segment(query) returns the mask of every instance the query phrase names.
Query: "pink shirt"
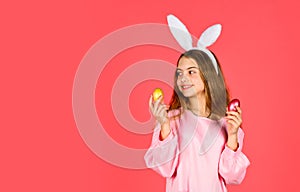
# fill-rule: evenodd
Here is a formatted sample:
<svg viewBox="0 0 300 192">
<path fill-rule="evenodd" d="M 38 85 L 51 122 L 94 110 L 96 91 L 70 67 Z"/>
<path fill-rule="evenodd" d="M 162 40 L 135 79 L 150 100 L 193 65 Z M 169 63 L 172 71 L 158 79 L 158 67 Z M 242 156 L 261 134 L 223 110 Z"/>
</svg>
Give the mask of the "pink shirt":
<svg viewBox="0 0 300 192">
<path fill-rule="evenodd" d="M 233 151 L 225 146 L 227 138 L 225 123 L 224 119 L 217 121 L 202 117 L 196 116 L 188 110 L 186 110 L 180 117 L 170 121 L 171 132 L 164 141 L 159 140 L 160 130 L 160 125 L 157 124 L 154 131 L 151 145 L 144 157 L 147 167 L 151 168 L 166 178 L 166 192 L 227 192 L 226 184 L 237 184 L 241 183 L 246 173 L 246 169 L 250 163 L 246 156 L 242 152 L 244 132 L 239 128 L 238 137 L 239 146 L 237 151 Z M 180 111 L 179 110 L 175 110 L 169 113 L 170 118 Z"/>
</svg>

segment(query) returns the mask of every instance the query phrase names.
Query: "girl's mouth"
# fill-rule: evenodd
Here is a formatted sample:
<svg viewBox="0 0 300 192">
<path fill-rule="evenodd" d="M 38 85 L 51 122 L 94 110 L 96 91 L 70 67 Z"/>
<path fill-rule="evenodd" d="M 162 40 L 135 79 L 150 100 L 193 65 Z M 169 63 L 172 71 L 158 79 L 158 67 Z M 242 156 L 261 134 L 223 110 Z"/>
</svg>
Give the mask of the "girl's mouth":
<svg viewBox="0 0 300 192">
<path fill-rule="evenodd" d="M 181 85 L 182 90 L 186 90 L 192 87 L 192 85 Z"/>
</svg>

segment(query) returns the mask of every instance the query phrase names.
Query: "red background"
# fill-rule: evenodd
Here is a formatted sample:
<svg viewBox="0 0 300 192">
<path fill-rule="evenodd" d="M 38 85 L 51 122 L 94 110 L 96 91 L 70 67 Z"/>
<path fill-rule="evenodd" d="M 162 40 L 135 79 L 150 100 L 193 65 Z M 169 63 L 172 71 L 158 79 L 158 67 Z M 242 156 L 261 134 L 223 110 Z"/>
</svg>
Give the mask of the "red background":
<svg viewBox="0 0 300 192">
<path fill-rule="evenodd" d="M 101 191 L 164 191 L 164 179 L 150 170 L 131 170 L 113 166 L 98 158 L 85 144 L 78 132 L 72 112 L 72 89 L 75 73 L 83 57 L 93 44 L 106 35 L 120 28 L 141 23 L 166 23 L 166 15 L 171 13 L 179 17 L 188 27 L 192 34 L 198 37 L 207 26 L 218 22 L 223 24 L 223 32 L 217 43 L 211 47 L 221 63 L 233 97 L 238 97 L 242 103 L 244 121 L 243 126 L 246 133 L 244 151 L 252 163 L 242 184 L 238 186 L 230 186 L 228 191 L 295 191 L 298 187 L 299 158 L 297 154 L 298 150 L 299 127 L 297 119 L 299 104 L 298 50 L 299 46 L 299 6 L 296 0 L 264 0 L 240 1 L 236 0 L 188 1 L 161 0 L 143 1 L 56 1 L 13 1 L 1 2 L 0 10 L 1 26 L 0 38 L 1 50 L 1 126 L 0 143 L 1 147 L 0 182 L 0 191 L 86 191 L 90 192 Z M 140 120 L 149 118 L 147 99 L 153 87 L 159 85 L 154 82 L 141 84 L 133 91 L 130 107 Z M 125 59 L 127 63 L 147 58 L 158 58 L 175 62 L 178 55 L 171 53 L 167 56 L 161 51 L 152 48 L 142 57 L 137 56 L 139 51 L 143 54 L 143 49 L 121 55 L 116 60 L 121 61 Z M 118 135 L 119 131 L 111 131 L 112 136 L 130 146 L 148 146 L 150 142 L 150 135 L 146 136 Z M 122 68 L 111 68 L 111 82 L 103 87 L 97 87 L 96 94 L 100 97 L 102 92 L 109 96 L 110 87 L 115 77 L 112 73 L 121 72 Z M 113 123 L 114 119 L 108 114 L 104 120 Z M 134 108 L 133 98 L 140 98 Z M 102 110 L 97 99 L 97 109 Z M 166 88 L 167 97 L 171 91 Z"/>
</svg>

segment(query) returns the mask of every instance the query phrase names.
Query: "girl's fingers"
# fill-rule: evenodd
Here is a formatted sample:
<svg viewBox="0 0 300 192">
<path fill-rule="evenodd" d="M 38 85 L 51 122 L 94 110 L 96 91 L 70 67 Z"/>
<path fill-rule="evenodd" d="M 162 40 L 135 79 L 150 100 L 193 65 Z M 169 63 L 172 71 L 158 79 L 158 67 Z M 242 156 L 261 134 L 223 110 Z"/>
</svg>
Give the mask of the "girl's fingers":
<svg viewBox="0 0 300 192">
<path fill-rule="evenodd" d="M 154 106 L 153 109 L 152 114 L 157 117 L 161 115 L 162 113 L 162 112 L 167 114 L 167 111 L 168 107 L 167 106 L 163 104 L 159 104 L 158 106 Z"/>
<path fill-rule="evenodd" d="M 226 114 L 232 116 L 238 116 L 240 114 L 238 112 L 232 111 L 227 111 Z"/>
<path fill-rule="evenodd" d="M 158 110 L 157 113 L 157 119 L 161 122 L 159 123 L 164 123 L 167 118 L 167 110 L 166 112 L 167 109 L 165 105 L 161 105 Z"/>
<path fill-rule="evenodd" d="M 228 121 L 239 122 L 239 119 L 235 116 L 227 116 L 226 118 Z"/>
<path fill-rule="evenodd" d="M 166 105 L 160 105 L 160 107 L 158 113 L 160 115 L 164 115 L 164 116 L 168 113 L 166 112 L 167 108 Z"/>
<path fill-rule="evenodd" d="M 152 99 L 153 101 L 153 96 L 151 94 L 149 101 L 149 107 L 152 112 L 153 110 L 153 104 Z"/>
<path fill-rule="evenodd" d="M 241 121 L 242 117 L 241 119 L 241 114 L 238 112 L 232 111 L 228 111 L 226 112 L 227 116 L 225 116 L 229 118 L 230 117 L 234 117 Z"/>
<path fill-rule="evenodd" d="M 240 126 L 242 123 L 242 119 L 241 118 L 237 116 L 229 115 L 230 116 L 226 116 L 226 118 L 227 122 L 231 124 L 235 127 L 240 127 Z"/>
<path fill-rule="evenodd" d="M 163 111 L 165 111 L 165 105 L 160 105 L 157 107 L 156 114 L 158 115 Z"/>
<path fill-rule="evenodd" d="M 239 113 L 241 117 L 242 114 L 242 112 L 241 108 L 237 106 L 236 108 L 238 113 Z"/>
<path fill-rule="evenodd" d="M 154 103 L 154 108 L 157 108 L 161 103 L 161 101 L 162 97 L 160 96 Z"/>
</svg>

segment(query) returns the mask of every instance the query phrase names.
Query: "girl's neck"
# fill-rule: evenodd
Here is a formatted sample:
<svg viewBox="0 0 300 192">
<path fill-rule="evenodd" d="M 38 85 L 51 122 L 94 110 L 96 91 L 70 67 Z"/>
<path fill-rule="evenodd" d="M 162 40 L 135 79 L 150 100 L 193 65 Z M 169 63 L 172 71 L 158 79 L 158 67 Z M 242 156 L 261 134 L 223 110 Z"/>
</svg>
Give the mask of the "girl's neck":
<svg viewBox="0 0 300 192">
<path fill-rule="evenodd" d="M 205 96 L 199 96 L 197 97 L 190 97 L 187 105 L 187 109 L 191 111 L 193 113 L 198 116 L 207 117 L 210 115 L 210 111 L 206 108 L 206 101 Z"/>
</svg>

